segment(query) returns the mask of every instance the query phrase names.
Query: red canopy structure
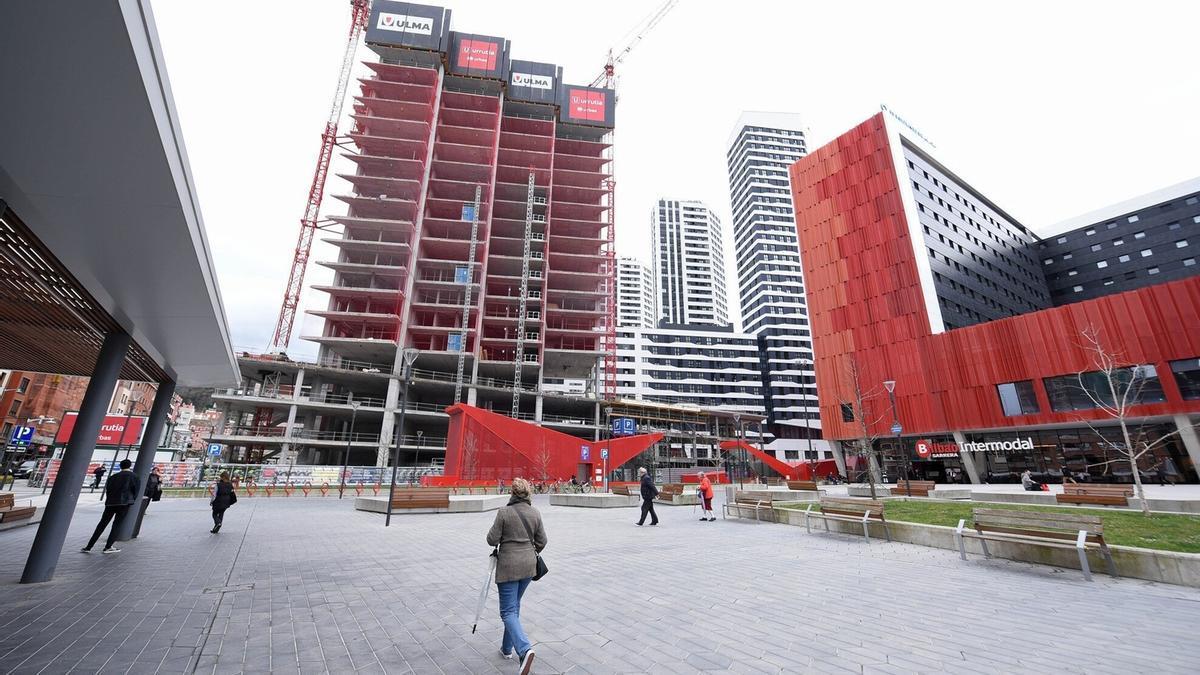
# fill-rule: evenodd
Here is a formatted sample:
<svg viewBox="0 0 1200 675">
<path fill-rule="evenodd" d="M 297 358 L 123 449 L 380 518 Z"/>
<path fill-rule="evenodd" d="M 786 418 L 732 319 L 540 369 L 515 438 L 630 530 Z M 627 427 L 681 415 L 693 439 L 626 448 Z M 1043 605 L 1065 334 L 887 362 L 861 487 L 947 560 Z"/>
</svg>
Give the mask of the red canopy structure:
<svg viewBox="0 0 1200 675">
<path fill-rule="evenodd" d="M 569 480 L 570 476 L 585 477 L 593 480 L 604 465 L 601 450 L 608 450 L 607 470 L 612 471 L 640 454 L 665 437 L 660 433 L 645 434 L 600 441 L 591 441 L 468 405 L 457 404 L 445 409 L 450 417 L 444 474 L 445 480 L 470 481 L 510 480 L 517 476 L 541 480 Z"/>
<path fill-rule="evenodd" d="M 721 443 L 719 447 L 722 453 L 727 453 L 734 450 L 742 450 L 756 458 L 775 471 L 783 478 L 793 480 L 814 480 L 818 477 L 839 472 L 834 460 L 798 463 L 794 465 L 784 462 L 744 441 L 726 441 Z"/>
</svg>

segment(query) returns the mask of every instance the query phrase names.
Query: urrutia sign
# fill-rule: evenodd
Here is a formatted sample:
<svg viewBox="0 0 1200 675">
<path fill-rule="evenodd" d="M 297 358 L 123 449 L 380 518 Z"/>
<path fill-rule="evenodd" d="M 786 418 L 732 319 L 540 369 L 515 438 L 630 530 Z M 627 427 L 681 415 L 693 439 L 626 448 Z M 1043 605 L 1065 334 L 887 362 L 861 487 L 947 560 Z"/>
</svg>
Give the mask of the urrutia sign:
<svg viewBox="0 0 1200 675">
<path fill-rule="evenodd" d="M 960 445 L 956 443 L 938 443 L 927 439 L 917 440 L 916 445 L 916 454 L 923 459 L 932 459 L 957 457 L 961 451 L 966 452 L 990 452 L 994 454 L 1004 454 L 1032 450 L 1034 446 L 1031 437 L 1001 441 L 970 442 Z"/>
</svg>

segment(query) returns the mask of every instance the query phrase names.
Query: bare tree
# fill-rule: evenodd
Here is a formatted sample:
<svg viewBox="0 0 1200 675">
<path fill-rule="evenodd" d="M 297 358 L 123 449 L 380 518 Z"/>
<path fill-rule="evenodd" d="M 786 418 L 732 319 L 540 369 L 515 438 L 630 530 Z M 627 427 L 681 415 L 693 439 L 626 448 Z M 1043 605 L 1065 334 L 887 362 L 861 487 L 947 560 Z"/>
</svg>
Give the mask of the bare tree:
<svg viewBox="0 0 1200 675">
<path fill-rule="evenodd" d="M 1130 364 L 1118 354 L 1108 350 L 1097 328 L 1089 326 L 1081 332 L 1085 342 L 1082 346 L 1088 353 L 1095 371 L 1079 371 L 1076 376 L 1079 390 L 1085 394 L 1094 408 L 1118 421 L 1124 443 L 1110 441 L 1086 419 L 1080 418 L 1104 443 L 1122 457 L 1122 461 L 1128 461 L 1138 498 L 1144 515 L 1150 515 L 1138 464 L 1139 459 L 1165 443 L 1173 436 L 1180 433 L 1180 429 L 1149 440 L 1143 428 L 1138 429 L 1136 444 L 1130 429 L 1130 407 L 1141 404 L 1146 385 L 1151 380 L 1147 365 Z M 1091 373 L 1098 373 L 1098 380 L 1088 383 L 1087 376 Z"/>
<path fill-rule="evenodd" d="M 540 470 L 540 479 L 544 482 L 549 479 L 549 471 L 552 461 L 552 457 L 543 438 L 540 449 L 534 457 L 535 465 Z"/>
<path fill-rule="evenodd" d="M 879 386 L 867 387 L 862 380 L 862 374 L 859 368 L 854 353 L 846 356 L 844 375 L 839 392 L 839 401 L 843 414 L 848 409 L 851 413 L 859 437 L 853 442 L 857 445 L 858 455 L 867 457 L 867 478 L 872 499 L 877 498 L 875 485 L 877 480 L 875 472 L 878 465 L 873 445 L 879 436 L 871 431 L 885 418 L 882 412 L 875 417 L 870 409 L 871 401 L 881 395 Z"/>
</svg>

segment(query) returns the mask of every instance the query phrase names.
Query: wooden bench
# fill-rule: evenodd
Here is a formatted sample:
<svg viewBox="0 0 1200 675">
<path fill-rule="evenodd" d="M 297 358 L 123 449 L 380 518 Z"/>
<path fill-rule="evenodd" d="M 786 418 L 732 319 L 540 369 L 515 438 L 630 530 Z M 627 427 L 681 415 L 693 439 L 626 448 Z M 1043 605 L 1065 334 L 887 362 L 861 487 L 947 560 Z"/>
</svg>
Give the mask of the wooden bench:
<svg viewBox="0 0 1200 675">
<path fill-rule="evenodd" d="M 965 530 L 965 520 L 960 520 L 955 532 L 955 537 L 962 559 L 966 560 L 964 538 L 979 538 L 985 557 L 992 558 L 985 541 L 989 540 L 1036 544 L 1059 548 L 1073 548 L 1077 550 L 1084 578 L 1088 581 L 1092 581 L 1090 569 L 1086 554 L 1086 544 L 1093 544 L 1098 546 L 1106 561 L 1111 576 L 1117 577 L 1118 573 L 1104 538 L 1102 521 L 1100 516 L 1049 513 L 1041 511 L 1022 511 L 1006 509 L 973 509 L 973 531 Z"/>
<path fill-rule="evenodd" d="M 818 491 L 818 485 L 816 481 L 791 481 L 791 480 L 786 483 L 788 490 L 799 491 Z"/>
<path fill-rule="evenodd" d="M 784 479 L 776 477 L 769 477 L 764 479 L 765 484 L 768 486 L 784 486 Z"/>
<path fill-rule="evenodd" d="M 723 505 L 723 512 L 722 516 L 723 520 L 732 508 L 743 509 L 753 509 L 755 514 L 755 521 L 761 521 L 759 514 L 763 511 L 774 512 L 773 502 L 769 499 L 762 499 L 750 496 L 741 491 L 736 491 L 734 502 L 728 502 Z M 740 512 L 734 515 L 740 517 Z"/>
<path fill-rule="evenodd" d="M 930 491 L 935 489 L 936 485 L 935 481 L 903 480 L 898 480 L 895 488 L 891 488 L 891 496 L 909 496 L 909 490 L 911 487 L 911 496 L 918 496 L 927 497 Z"/>
<path fill-rule="evenodd" d="M 1063 493 L 1055 496 L 1058 503 L 1128 506 L 1127 498 L 1134 496 L 1134 491 L 1132 485 L 1096 484 L 1085 485 L 1081 484 L 1065 484 L 1063 488 Z"/>
<path fill-rule="evenodd" d="M 15 504 L 15 496 L 11 493 L 2 493 L 0 496 L 0 523 L 7 523 L 32 518 L 36 512 L 36 507 L 32 506 L 18 507 Z"/>
<path fill-rule="evenodd" d="M 658 501 L 670 504 L 674 504 L 674 497 L 682 495 L 684 491 L 684 487 L 682 483 L 667 483 L 662 486 L 656 499 Z"/>
<path fill-rule="evenodd" d="M 640 496 L 640 492 L 636 494 L 631 493 L 630 488 L 631 486 L 627 484 L 620 484 L 616 485 L 611 485 L 610 489 L 613 494 L 628 496 Z"/>
<path fill-rule="evenodd" d="M 874 500 L 827 497 L 821 497 L 818 505 L 819 511 L 814 513 L 812 503 L 808 506 L 805 512 L 805 522 L 806 530 L 811 533 L 810 523 L 812 518 L 822 519 L 825 523 L 826 532 L 830 532 L 828 521 L 833 520 L 838 521 L 860 523 L 862 527 L 865 540 L 869 543 L 869 523 L 873 521 L 881 523 L 884 529 L 886 538 L 890 542 L 890 532 L 884 516 L 884 504 L 882 500 Z"/>
<path fill-rule="evenodd" d="M 391 504 L 392 509 L 404 509 L 435 508 L 448 509 L 450 502 L 450 488 L 401 488 L 397 487 L 392 495 Z"/>
</svg>

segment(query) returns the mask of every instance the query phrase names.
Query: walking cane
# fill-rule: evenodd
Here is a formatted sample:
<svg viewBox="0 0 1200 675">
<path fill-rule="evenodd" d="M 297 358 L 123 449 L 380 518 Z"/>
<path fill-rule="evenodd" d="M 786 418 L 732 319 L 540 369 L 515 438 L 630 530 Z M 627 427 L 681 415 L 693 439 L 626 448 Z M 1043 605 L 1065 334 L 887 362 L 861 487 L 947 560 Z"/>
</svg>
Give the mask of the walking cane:
<svg viewBox="0 0 1200 675">
<path fill-rule="evenodd" d="M 489 556 L 488 570 L 487 579 L 481 590 L 478 602 L 475 621 L 472 627 L 472 635 L 476 632 L 477 625 L 482 613 L 497 565 L 498 549 L 497 547 Z"/>
</svg>

